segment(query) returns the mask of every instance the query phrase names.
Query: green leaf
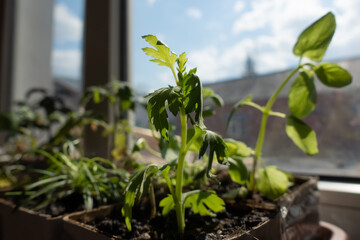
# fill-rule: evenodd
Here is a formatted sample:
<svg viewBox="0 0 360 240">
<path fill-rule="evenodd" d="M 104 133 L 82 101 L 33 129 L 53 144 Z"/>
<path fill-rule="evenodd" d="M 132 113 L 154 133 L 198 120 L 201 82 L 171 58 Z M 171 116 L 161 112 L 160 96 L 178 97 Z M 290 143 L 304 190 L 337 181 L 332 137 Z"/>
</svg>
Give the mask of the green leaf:
<svg viewBox="0 0 360 240">
<path fill-rule="evenodd" d="M 271 200 L 274 200 L 279 197 L 283 195 L 291 184 L 286 174 L 275 166 L 269 166 L 264 169 L 259 169 L 258 174 L 259 172 L 259 177 L 256 182 L 257 188 L 261 194 L 262 194 Z"/>
<path fill-rule="evenodd" d="M 232 180 L 233 181 L 237 183 L 242 184 L 246 183 L 247 178 L 248 174 L 247 168 L 243 162 L 241 158 L 237 157 L 233 157 L 235 158 L 228 158 L 229 166 L 229 174 Z"/>
<path fill-rule="evenodd" d="M 132 207 L 134 206 L 136 200 L 139 200 L 142 196 L 148 189 L 148 187 L 150 183 L 151 177 L 155 174 L 156 174 L 159 169 L 159 167 L 158 166 L 154 164 L 150 164 L 143 169 L 135 173 L 129 181 L 124 191 L 125 195 L 125 199 L 124 204 L 122 208 L 122 214 L 125 218 L 125 222 L 127 227 L 130 232 L 131 230 Z"/>
<path fill-rule="evenodd" d="M 177 60 L 178 67 L 177 69 L 179 73 L 181 73 L 185 72 L 186 68 L 185 65 L 187 61 L 186 53 L 185 52 L 181 54 L 180 54 L 179 58 Z"/>
<path fill-rule="evenodd" d="M 135 104 L 132 100 L 133 96 L 133 93 L 131 87 L 125 84 L 120 84 L 116 94 L 117 96 L 120 100 L 120 111 L 126 111 L 130 109 L 133 110 L 135 109 Z"/>
<path fill-rule="evenodd" d="M 189 195 L 189 196 L 185 198 L 185 207 L 190 208 L 190 206 L 192 210 L 195 214 L 199 214 L 202 216 L 213 216 L 216 214 L 213 214 L 221 211 L 224 210 L 225 203 L 221 198 L 216 195 L 215 191 L 209 190 L 207 191 L 198 191 L 197 193 Z"/>
<path fill-rule="evenodd" d="M 165 44 L 158 40 L 156 36 L 152 35 L 146 35 L 141 37 L 146 40 L 150 45 L 154 47 L 155 48 L 146 47 L 142 49 L 146 54 L 154 58 L 150 61 L 152 61 L 159 64 L 161 66 L 166 66 L 172 69 L 173 69 L 175 63 L 177 59 L 177 55 L 171 51 L 170 50 Z"/>
<path fill-rule="evenodd" d="M 143 138 L 139 138 L 133 146 L 132 153 L 141 151 L 141 150 L 145 149 L 145 148 L 147 144 L 146 140 Z"/>
<path fill-rule="evenodd" d="M 292 141 L 304 152 L 309 155 L 313 155 L 317 153 L 318 153 L 316 134 L 307 124 L 293 116 L 288 116 L 287 118 L 286 131 L 287 134 Z"/>
<path fill-rule="evenodd" d="M 214 156 L 214 153 L 216 153 L 216 156 L 219 163 L 223 163 L 228 154 L 227 149 L 227 147 L 224 141 L 221 137 L 221 136 L 214 132 L 207 130 L 201 147 L 199 153 L 199 158 L 201 158 L 205 153 L 209 145 L 210 149 L 209 150 L 209 157 L 208 164 L 206 169 L 206 173 L 207 177 L 208 177 L 216 181 L 218 180 L 210 173 Z"/>
<path fill-rule="evenodd" d="M 229 173 L 232 181 L 237 183 L 242 184 L 246 183 L 248 172 L 246 167 L 242 159 L 238 157 L 233 157 L 235 158 L 228 158 L 229 168 Z"/>
<path fill-rule="evenodd" d="M 249 191 L 245 186 L 241 186 L 241 187 L 233 189 L 230 190 L 222 195 L 222 199 L 223 198 L 227 200 L 233 200 L 237 198 L 238 197 L 243 198 L 243 199 L 247 196 Z"/>
<path fill-rule="evenodd" d="M 172 195 L 168 195 L 168 196 L 162 199 L 159 204 L 160 207 L 163 207 L 162 211 L 162 215 L 165 216 L 175 207 L 175 203 L 174 202 L 173 197 Z"/>
<path fill-rule="evenodd" d="M 169 176 L 169 172 L 171 168 L 171 165 L 166 165 L 166 167 L 164 167 L 161 169 L 161 173 L 165 179 L 166 182 L 168 186 L 170 193 L 173 194 L 174 192 L 172 184 Z"/>
<path fill-rule="evenodd" d="M 196 126 L 194 126 L 194 129 L 188 129 L 187 136 L 187 142 L 189 142 L 191 140 L 193 141 L 189 149 L 189 151 L 195 152 L 199 152 L 203 142 L 203 135 L 206 134 L 206 131 L 205 131 L 200 128 Z M 192 140 L 192 138 L 195 137 L 195 139 Z"/>
<path fill-rule="evenodd" d="M 222 107 L 224 104 L 224 102 L 221 96 L 215 93 L 212 89 L 203 87 L 203 96 L 204 100 L 209 99 L 209 98 L 213 100 L 213 101 L 217 106 Z"/>
<path fill-rule="evenodd" d="M 316 101 L 317 97 L 316 90 L 314 83 L 313 74 L 309 71 L 305 71 L 300 73 L 292 85 L 289 91 L 289 107 L 292 114 L 296 117 L 300 119 L 308 115 L 315 109 Z"/>
<path fill-rule="evenodd" d="M 329 12 L 311 25 L 302 32 L 299 37 L 293 49 L 293 53 L 297 56 L 306 57 L 313 61 L 320 62 L 325 54 L 335 32 L 336 27 L 336 23 L 335 16 L 330 12 Z"/>
<path fill-rule="evenodd" d="M 178 140 L 176 136 L 172 130 L 173 128 L 171 124 L 170 127 L 168 134 L 168 139 L 160 138 L 158 145 L 161 153 L 161 157 L 167 161 L 167 162 L 171 162 L 177 159 L 179 154 L 180 149 Z"/>
<path fill-rule="evenodd" d="M 98 87 L 94 86 L 95 87 L 91 87 L 87 88 L 85 92 L 83 97 L 82 98 L 82 102 L 84 103 L 90 98 L 92 98 L 95 104 L 96 103 L 100 103 L 108 93 L 108 91 L 102 87 Z"/>
<path fill-rule="evenodd" d="M 200 128 L 205 129 L 205 125 L 204 125 L 202 113 L 203 111 L 203 105 L 202 86 L 201 82 L 198 76 L 192 73 L 184 76 L 183 86 L 184 104 L 186 114 L 191 114 L 189 113 L 195 112 L 195 120 L 197 124 Z"/>
<path fill-rule="evenodd" d="M 320 81 L 324 84 L 330 87 L 340 88 L 350 84 L 352 81 L 352 77 L 350 73 L 341 67 L 336 64 L 332 63 L 323 63 L 315 67 L 315 72 Z"/>
<path fill-rule="evenodd" d="M 148 106 L 147 105 L 149 120 L 154 126 L 156 130 L 160 132 L 163 137 L 168 140 L 168 129 L 169 131 L 168 115 L 166 109 L 166 105 L 174 116 L 176 116 L 182 104 L 180 100 L 181 95 L 180 92 L 181 91 L 180 87 L 173 87 L 169 86 L 168 88 L 161 88 L 152 93 L 151 93 L 144 97 L 149 97 Z"/>
<path fill-rule="evenodd" d="M 88 188 L 88 191 L 84 191 L 82 195 L 83 195 L 84 203 L 86 211 L 87 210 L 91 210 L 93 208 L 94 200 L 90 190 Z"/>
<path fill-rule="evenodd" d="M 244 143 L 240 141 L 237 141 L 233 139 L 226 139 L 224 140 L 228 150 L 228 156 L 231 157 L 235 156 L 242 157 L 248 157 L 252 155 L 253 150 Z"/>
<path fill-rule="evenodd" d="M 0 131 L 8 131 L 11 135 L 14 134 L 19 131 L 19 129 L 21 122 L 21 118 L 18 113 L 17 115 L 15 112 L 7 112 L 0 114 Z"/>
</svg>

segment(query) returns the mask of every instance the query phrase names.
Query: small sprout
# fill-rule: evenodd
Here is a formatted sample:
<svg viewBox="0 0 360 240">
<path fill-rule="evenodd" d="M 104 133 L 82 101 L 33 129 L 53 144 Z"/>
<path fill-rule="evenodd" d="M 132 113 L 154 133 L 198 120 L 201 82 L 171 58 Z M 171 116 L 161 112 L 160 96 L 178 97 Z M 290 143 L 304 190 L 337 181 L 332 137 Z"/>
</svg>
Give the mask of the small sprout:
<svg viewBox="0 0 360 240">
<path fill-rule="evenodd" d="M 184 173 L 185 157 L 190 150 L 199 150 L 199 157 L 203 156 L 209 145 L 209 159 L 206 172 L 208 177 L 215 179 L 210 173 L 214 155 L 215 153 L 219 163 L 225 162 L 227 146 L 219 135 L 206 129 L 203 117 L 203 103 L 204 93 L 209 97 L 218 105 L 222 104 L 222 99 L 209 90 L 204 91 L 200 79 L 196 74 L 196 69 L 192 69 L 186 72 L 186 66 L 187 58 L 184 52 L 179 57 L 153 35 L 142 36 L 152 47 L 143 48 L 143 52 L 152 57 L 151 61 L 170 68 L 174 78 L 176 85 L 161 88 L 147 95 L 148 101 L 147 109 L 150 123 L 161 136 L 159 143 L 162 156 L 170 163 L 163 166 L 151 165 L 136 173 L 130 180 L 125 190 L 125 203 L 123 211 L 128 229 L 131 230 L 130 219 L 131 221 L 131 209 L 137 199 L 139 199 L 145 190 L 144 185 L 149 182 L 151 177 L 160 172 L 167 184 L 170 194 L 159 202 L 163 215 L 167 215 L 171 210 L 175 208 L 179 234 L 183 235 L 185 227 L 185 208 L 191 208 L 193 212 L 203 216 L 208 215 L 212 216 L 217 212 L 224 210 L 224 202 L 212 191 L 204 191 L 196 190 L 183 193 L 183 186 L 185 182 Z M 171 133 L 171 127 L 168 114 L 175 116 L 180 118 L 181 126 L 181 136 L 179 141 Z M 136 150 L 146 147 L 146 144 L 139 142 L 135 147 Z M 176 170 L 175 180 L 169 174 L 170 170 Z M 175 72 L 175 63 L 177 63 L 177 75 Z M 190 122 L 193 128 L 187 127 Z"/>
</svg>

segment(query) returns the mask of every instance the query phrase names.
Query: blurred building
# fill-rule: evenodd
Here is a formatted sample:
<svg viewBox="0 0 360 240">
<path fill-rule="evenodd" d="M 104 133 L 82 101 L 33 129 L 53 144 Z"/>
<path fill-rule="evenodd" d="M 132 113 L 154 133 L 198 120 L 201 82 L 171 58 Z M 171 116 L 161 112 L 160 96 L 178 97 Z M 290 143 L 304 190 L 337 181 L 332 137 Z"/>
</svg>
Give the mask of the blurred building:
<svg viewBox="0 0 360 240">
<path fill-rule="evenodd" d="M 331 88 L 324 85 L 319 81 L 315 80 L 317 92 L 317 103 L 315 111 L 303 120 L 317 132 L 319 148 L 319 153 L 314 158 L 326 160 L 326 164 L 331 164 L 341 168 L 352 166 L 358 162 L 358 157 L 360 153 L 360 130 L 360 97 L 359 93 L 360 87 L 360 58 L 353 58 L 340 61 L 337 63 L 352 73 L 353 79 L 353 83 L 344 88 L 338 89 Z M 225 106 L 221 108 L 217 108 L 217 114 L 205 120 L 205 124 L 209 129 L 214 130 L 225 136 L 237 139 L 245 142 L 254 149 L 261 120 L 261 113 L 257 110 L 251 107 L 245 106 L 235 112 L 229 125 L 228 131 L 226 131 L 226 126 L 227 120 L 234 104 L 247 96 L 252 95 L 253 101 L 263 106 L 290 72 L 290 70 L 262 75 L 248 75 L 242 78 L 229 81 L 206 84 L 205 86 L 211 88 L 224 99 Z M 278 117 L 269 117 L 265 142 L 263 151 L 267 158 L 277 158 L 286 159 L 290 156 L 301 159 L 307 157 L 292 142 L 286 135 L 285 130 L 286 120 Z M 290 82 L 281 93 L 272 110 L 289 114 L 287 94 L 292 82 Z"/>
</svg>

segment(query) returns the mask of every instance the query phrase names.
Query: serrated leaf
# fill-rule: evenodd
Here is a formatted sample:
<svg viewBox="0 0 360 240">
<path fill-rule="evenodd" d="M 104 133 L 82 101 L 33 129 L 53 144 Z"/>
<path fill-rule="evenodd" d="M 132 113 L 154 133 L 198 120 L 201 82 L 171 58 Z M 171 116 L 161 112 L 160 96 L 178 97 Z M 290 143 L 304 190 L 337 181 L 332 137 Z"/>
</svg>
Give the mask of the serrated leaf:
<svg viewBox="0 0 360 240">
<path fill-rule="evenodd" d="M 290 139 L 304 152 L 309 155 L 313 155 L 317 153 L 318 153 L 316 134 L 307 124 L 293 116 L 288 116 L 287 118 L 286 131 L 287 134 Z"/>
<path fill-rule="evenodd" d="M 171 162 L 177 159 L 179 154 L 180 148 L 178 140 L 176 136 L 171 129 L 171 125 L 170 124 L 170 129 L 168 133 L 168 139 L 160 138 L 159 143 L 158 145 L 161 153 L 161 157 L 167 161 L 167 162 Z"/>
<path fill-rule="evenodd" d="M 148 105 L 147 105 L 149 120 L 156 130 L 160 132 L 163 137 L 168 140 L 168 129 L 169 131 L 168 115 L 166 110 L 166 106 L 175 117 L 179 111 L 182 104 L 180 100 L 181 95 L 180 92 L 181 91 L 180 87 L 172 87 L 170 86 L 166 88 L 161 88 L 152 93 L 151 93 L 144 97 L 149 97 Z"/>
<path fill-rule="evenodd" d="M 152 61 L 159 64 L 161 66 L 166 66 L 172 69 L 173 69 L 175 63 L 177 59 L 177 55 L 168 48 L 165 44 L 158 40 L 156 36 L 152 35 L 146 35 L 141 37 L 146 40 L 150 45 L 154 47 L 155 48 L 146 47 L 142 49 L 146 54 L 154 58 L 150 61 Z"/>
<path fill-rule="evenodd" d="M 352 77 L 350 73 L 349 72 L 338 65 L 333 63 L 323 63 L 315 67 L 315 72 L 320 81 L 324 84 L 330 87 L 340 88 L 349 85 L 352 81 Z"/>
<path fill-rule="evenodd" d="M 186 68 L 185 65 L 187 61 L 186 53 L 185 52 L 181 54 L 180 55 L 178 59 L 177 58 L 178 69 L 177 67 L 178 72 L 182 74 L 184 71 L 185 73 Z"/>
<path fill-rule="evenodd" d="M 269 166 L 264 169 L 259 169 L 258 173 L 259 173 L 258 179 L 257 179 L 256 183 L 258 191 L 265 196 L 271 200 L 274 200 L 283 195 L 287 190 L 291 183 L 288 178 L 288 177 L 284 172 L 280 170 L 275 166 Z"/>
<path fill-rule="evenodd" d="M 163 208 L 162 211 L 162 215 L 165 216 L 175 207 L 175 203 L 174 202 L 173 197 L 172 195 L 168 195 L 168 196 L 164 198 L 160 201 L 159 206 Z"/>
<path fill-rule="evenodd" d="M 237 141 L 233 139 L 226 139 L 224 140 L 228 150 L 228 156 L 231 157 L 235 156 L 242 157 L 248 157 L 252 154 L 253 150 L 244 143 L 240 141 Z"/>
<path fill-rule="evenodd" d="M 237 183 L 242 184 L 246 183 L 247 178 L 248 174 L 247 168 L 244 163 L 242 159 L 238 157 L 234 157 L 232 158 L 228 158 L 229 168 L 229 174 L 232 180 L 233 181 Z"/>
<path fill-rule="evenodd" d="M 203 108 L 203 107 L 202 84 L 198 76 L 192 73 L 184 76 L 183 85 L 183 91 L 184 99 L 183 101 L 185 109 L 186 114 L 189 114 L 195 112 L 195 120 L 197 124 L 200 128 L 204 129 L 205 127 L 202 114 Z"/>
<path fill-rule="evenodd" d="M 310 114 L 315 108 L 316 104 L 317 96 L 313 75 L 310 71 L 302 71 L 295 80 L 291 87 L 289 91 L 289 107 L 292 114 L 296 117 L 300 119 Z"/>
<path fill-rule="evenodd" d="M 303 31 L 300 35 L 293 49 L 293 53 L 297 56 L 303 57 L 303 56 L 308 58 L 313 61 L 320 62 L 325 54 L 335 32 L 336 27 L 336 23 L 335 16 L 330 12 L 319 19 Z"/>
<path fill-rule="evenodd" d="M 152 176 L 158 172 L 159 168 L 156 164 L 150 164 L 143 169 L 134 174 L 126 186 L 124 191 L 125 195 L 125 199 L 124 204 L 122 208 L 122 214 L 125 218 L 125 222 L 127 227 L 130 232 L 131 230 L 132 207 L 134 206 L 136 200 L 139 200 L 142 196 L 148 189 L 150 182 Z"/>
<path fill-rule="evenodd" d="M 216 181 L 218 181 L 214 177 L 210 172 L 212 166 L 214 155 L 216 152 L 216 156 L 219 163 L 223 163 L 228 154 L 227 149 L 227 147 L 224 141 L 219 134 L 216 133 L 211 131 L 207 130 L 203 140 L 203 143 L 200 149 L 199 154 L 199 158 L 201 158 L 205 153 L 209 146 L 209 155 L 208 164 L 206 169 L 206 173 L 207 177 L 208 177 Z"/>
<path fill-rule="evenodd" d="M 209 190 L 207 191 L 198 191 L 197 193 L 189 195 L 189 196 L 185 198 L 185 207 L 189 208 L 193 209 L 192 210 L 195 214 L 199 214 L 202 216 L 213 216 L 216 214 L 213 214 L 221 211 L 224 210 L 225 203 L 221 198 L 216 195 L 215 191 Z"/>
</svg>

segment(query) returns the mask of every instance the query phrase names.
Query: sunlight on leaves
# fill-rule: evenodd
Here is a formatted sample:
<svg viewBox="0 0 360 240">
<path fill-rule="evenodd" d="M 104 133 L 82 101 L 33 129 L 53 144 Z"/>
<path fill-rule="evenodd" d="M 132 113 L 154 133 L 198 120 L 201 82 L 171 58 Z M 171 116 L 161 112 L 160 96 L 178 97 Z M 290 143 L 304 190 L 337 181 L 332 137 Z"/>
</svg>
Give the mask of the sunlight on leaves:
<svg viewBox="0 0 360 240">
<path fill-rule="evenodd" d="M 313 155 L 318 153 L 316 134 L 306 123 L 297 118 L 293 116 L 288 116 L 287 118 L 286 131 L 287 134 L 290 139 L 304 152 L 309 155 Z"/>
<path fill-rule="evenodd" d="M 293 49 L 293 53 L 297 56 L 306 57 L 313 61 L 320 62 L 325 54 L 335 32 L 336 27 L 336 23 L 335 16 L 330 12 L 329 12 L 303 31 L 300 35 Z"/>
<path fill-rule="evenodd" d="M 344 69 L 336 64 L 332 63 L 323 63 L 315 67 L 315 72 L 320 81 L 324 84 L 330 87 L 340 88 L 349 85 L 352 81 L 352 77 L 349 72 Z"/>
<path fill-rule="evenodd" d="M 311 113 L 315 108 L 317 98 L 316 87 L 315 89 L 313 74 L 309 71 L 302 71 L 295 80 L 291 87 L 289 91 L 289 108 L 292 114 L 299 119 L 305 117 Z"/>
</svg>

